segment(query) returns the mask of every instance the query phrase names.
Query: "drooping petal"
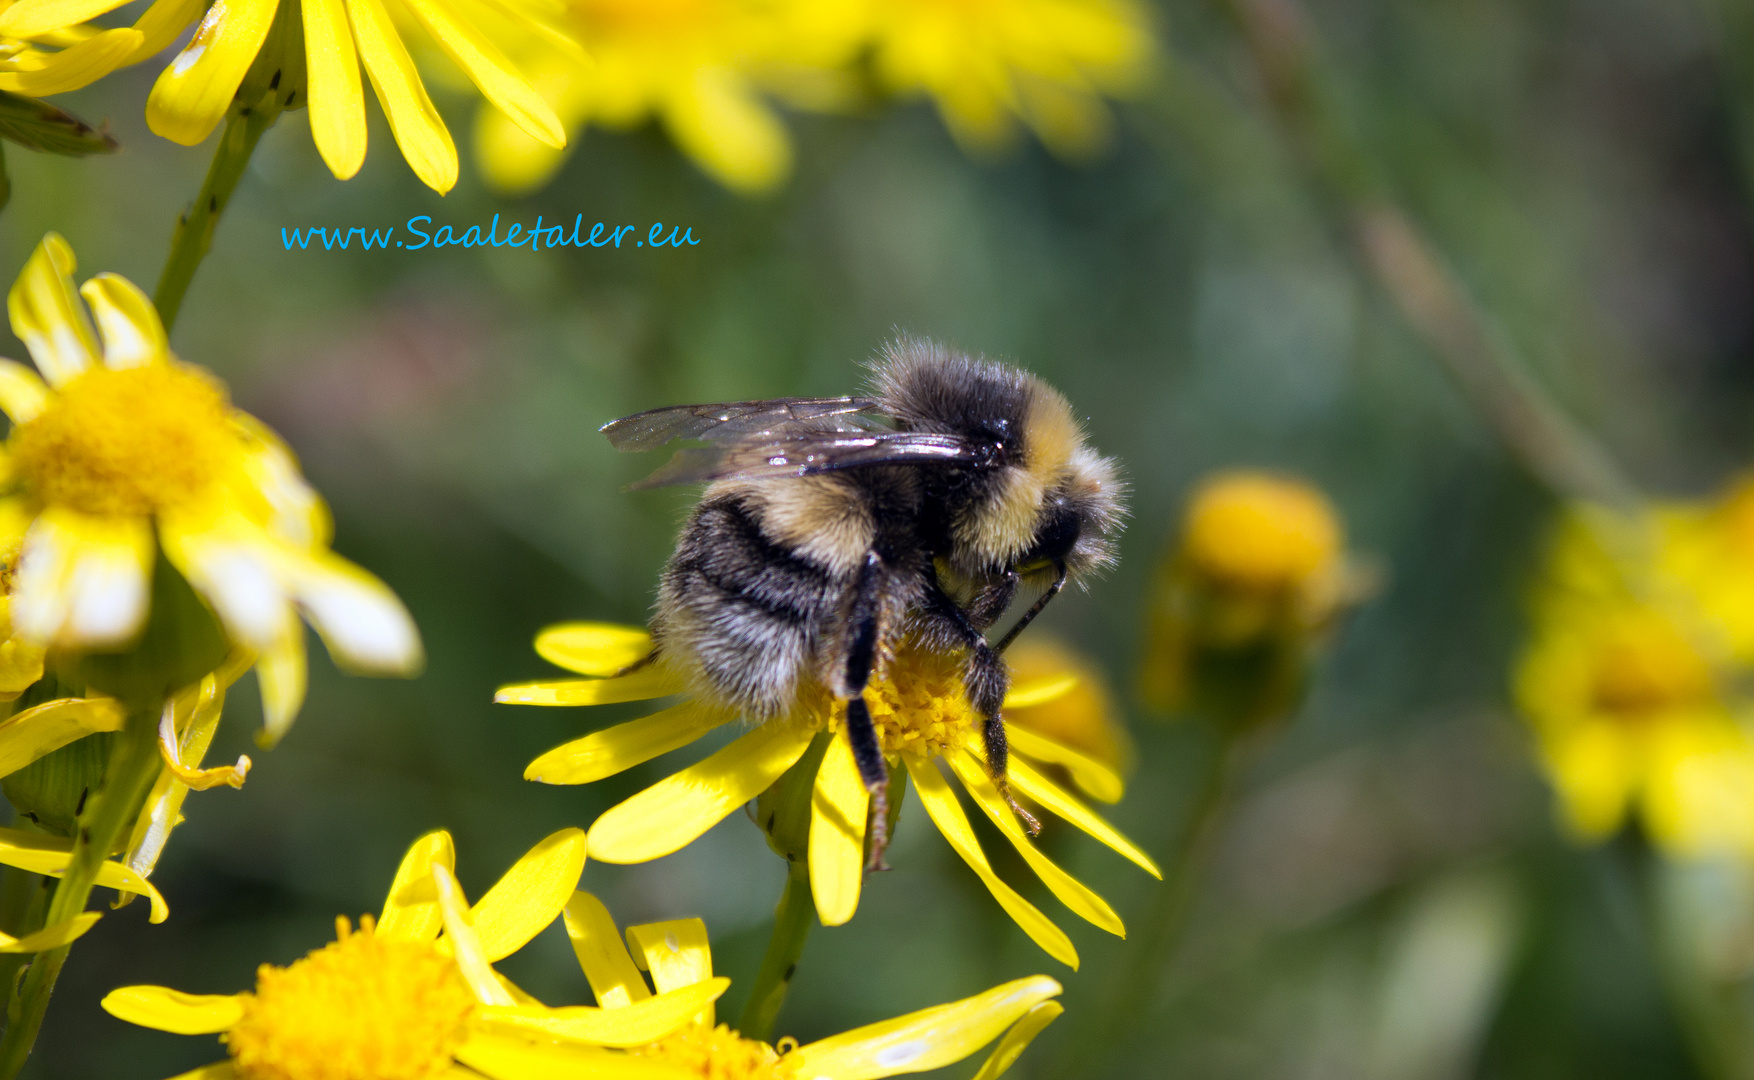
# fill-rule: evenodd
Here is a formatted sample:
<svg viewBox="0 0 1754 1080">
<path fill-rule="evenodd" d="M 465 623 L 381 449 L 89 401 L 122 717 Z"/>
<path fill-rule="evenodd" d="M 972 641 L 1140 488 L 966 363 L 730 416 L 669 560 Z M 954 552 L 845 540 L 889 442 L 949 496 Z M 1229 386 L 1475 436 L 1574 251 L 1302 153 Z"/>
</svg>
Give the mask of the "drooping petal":
<svg viewBox="0 0 1754 1080">
<path fill-rule="evenodd" d="M 105 31 L 45 57 L 40 65 L 33 68 L 0 72 L 0 89 L 32 96 L 44 96 L 77 90 L 105 76 L 126 62 L 145 40 L 139 31 L 129 28 L 116 28 Z"/>
<path fill-rule="evenodd" d="M 734 718 L 732 714 L 691 699 L 661 712 L 617 725 L 564 744 L 540 756 L 525 769 L 524 779 L 550 784 L 586 784 L 602 779 L 688 744 Z"/>
<path fill-rule="evenodd" d="M 809 837 L 809 867 L 811 888 L 819 918 L 824 926 L 840 926 L 850 920 L 857 908 L 864 871 L 864 844 L 869 795 L 861 779 L 848 740 L 843 732 L 832 739 L 819 769 L 812 794 L 812 810 Z"/>
<path fill-rule="evenodd" d="M 639 966 L 650 973 L 653 986 L 661 994 L 706 982 L 712 978 L 712 961 L 706 928 L 703 919 L 691 918 L 628 927 L 625 934 Z M 714 1007 L 709 1001 L 696 1015 L 697 1022 L 708 1028 L 715 1024 Z"/>
<path fill-rule="evenodd" d="M 654 1042 L 692 1022 L 730 986 L 729 978 L 717 977 L 662 993 L 623 1007 L 607 1008 L 586 1006 L 549 1009 L 522 1007 L 488 1007 L 480 1013 L 480 1022 L 508 1032 L 522 1031 L 532 1035 L 613 1047 L 634 1047 Z"/>
<path fill-rule="evenodd" d="M 151 875 L 172 831 L 182 819 L 181 808 L 190 788 L 169 768 L 163 769 L 137 819 L 127 849 L 126 864 L 144 877 Z M 168 706 L 175 714 L 182 760 L 200 762 L 216 733 L 224 703 L 225 691 L 236 677 L 231 670 L 223 670 L 203 678 L 199 684 L 176 695 Z"/>
<path fill-rule="evenodd" d="M 84 912 L 21 938 L 14 938 L 0 933 L 0 953 L 18 954 L 39 952 L 62 947 L 79 938 L 95 924 L 101 916 L 98 912 Z"/>
<path fill-rule="evenodd" d="M 291 564 L 296 598 L 339 665 L 371 673 L 409 675 L 416 673 L 424 663 L 424 654 L 414 621 L 396 595 L 374 576 L 345 559 L 327 552 L 312 554 Z"/>
<path fill-rule="evenodd" d="M 11 610 L 14 633 L 27 641 L 76 647 L 124 643 L 138 631 L 146 615 L 153 544 L 150 523 L 144 518 L 91 516 L 63 507 L 49 507 L 34 520 L 23 541 Z"/>
<path fill-rule="evenodd" d="M 203 791 L 222 785 L 240 789 L 247 777 L 251 762 L 247 755 L 240 755 L 235 765 L 201 769 L 198 755 L 185 761 L 180 737 L 177 729 L 174 703 L 167 703 L 161 718 L 159 729 L 159 744 L 165 767 L 178 781 L 191 790 Z"/>
<path fill-rule="evenodd" d="M 78 529 L 65 527 L 60 520 L 62 511 L 51 508 L 32 521 L 23 538 L 10 604 L 10 618 L 14 635 L 33 644 L 45 646 L 52 643 L 67 620 L 70 599 L 66 585 L 80 542 Z"/>
<path fill-rule="evenodd" d="M 338 179 L 347 180 L 357 173 L 365 158 L 368 140 L 362 81 L 352 32 L 343 0 L 301 0 L 306 52 L 309 116 L 313 139 L 325 163 Z"/>
<path fill-rule="evenodd" d="M 438 906 L 436 894 L 431 885 L 431 867 L 438 864 L 449 870 L 456 864 L 454 843 L 448 831 L 438 830 L 420 837 L 413 843 L 401 861 L 377 923 L 376 933 L 380 936 L 415 941 L 426 941 L 434 939 L 443 927 L 443 915 Z"/>
<path fill-rule="evenodd" d="M 574 893 L 586 860 L 586 838 L 582 829 L 568 827 L 547 837 L 522 856 L 477 903 L 470 914 L 486 960 L 496 961 L 520 949 L 556 919 Z"/>
<path fill-rule="evenodd" d="M 241 1020 L 244 1012 L 243 995 L 195 995 L 160 986 L 135 985 L 112 990 L 101 1002 L 102 1007 L 112 1015 L 127 1022 L 176 1034 L 191 1035 L 223 1032 Z"/>
<path fill-rule="evenodd" d="M 563 126 L 553 110 L 486 35 L 455 15 L 442 0 L 406 0 L 408 8 L 488 100 L 531 136 L 555 148 L 565 147 L 567 141 Z"/>
<path fill-rule="evenodd" d="M 70 859 L 72 841 L 68 839 L 8 828 L 0 828 L 0 864 L 11 865 L 30 872 L 56 877 L 62 876 Z M 168 907 L 159 891 L 132 869 L 116 862 L 106 861 L 100 865 L 96 883 L 104 887 L 147 896 L 151 904 L 150 922 L 158 924 L 168 917 Z"/>
<path fill-rule="evenodd" d="M 1008 1070 L 1035 1037 L 1065 1011 L 1057 1001 L 1045 1001 L 1036 1005 L 1008 1030 L 988 1057 L 973 1080 L 994 1080 Z"/>
<path fill-rule="evenodd" d="M 1007 725 L 1007 739 L 1011 750 L 1037 761 L 1064 767 L 1081 790 L 1099 801 L 1112 804 L 1118 802 L 1124 793 L 1125 783 L 1120 773 L 1110 766 L 1068 746 L 1016 724 Z"/>
<path fill-rule="evenodd" d="M 51 701 L 15 714 L 0 724 L 0 776 L 8 775 L 51 752 L 89 734 L 122 730 L 127 711 L 116 701 L 106 698 L 68 698 Z"/>
<path fill-rule="evenodd" d="M 650 997 L 651 993 L 627 949 L 610 913 L 598 898 L 584 891 L 576 891 L 564 911 L 564 922 L 576 956 L 600 1007 L 607 1009 L 621 1008 Z"/>
<path fill-rule="evenodd" d="M 795 1076 L 800 1080 L 867 1080 L 939 1068 L 972 1055 L 1040 1003 L 1062 992 L 1059 982 L 1043 975 L 1008 982 L 976 996 L 863 1027 L 806 1045 L 795 1051 Z"/>
<path fill-rule="evenodd" d="M 982 881 L 997 901 L 1028 935 L 1050 955 L 1076 970 L 1078 966 L 1078 955 L 1070 940 L 1056 925 L 994 874 L 954 793 L 932 762 L 907 755 L 904 761 L 923 805 L 945 838 Z"/>
<path fill-rule="evenodd" d="M 428 95 L 412 60 L 380 0 L 347 0 L 347 7 L 360 55 L 403 155 L 420 180 L 443 195 L 455 185 L 458 173 L 458 158 L 450 135 Z"/>
<path fill-rule="evenodd" d="M 332 521 L 322 500 L 303 476 L 294 454 L 273 431 L 249 414 L 234 410 L 230 417 L 235 431 L 244 446 L 244 468 L 251 487 L 269 506 L 272 517 L 261 523 L 273 537 L 301 548 L 317 548 L 328 544 L 332 534 Z"/>
<path fill-rule="evenodd" d="M 679 146 L 707 171 L 728 186 L 749 193 L 774 188 L 790 172 L 792 151 L 785 130 L 770 108 L 761 102 L 744 76 L 730 69 L 701 67 L 675 89 L 664 115 L 666 126 Z"/>
<path fill-rule="evenodd" d="M 69 245 L 58 233 L 46 234 L 8 294 L 8 309 L 12 331 L 25 343 L 39 371 L 50 386 L 60 386 L 96 363 L 98 354 L 95 337 L 84 310 L 74 292 L 71 276 L 78 264 Z"/>
<path fill-rule="evenodd" d="M 465 898 L 451 871 L 441 864 L 433 863 L 430 871 L 443 919 L 446 937 L 458 970 L 479 1001 L 486 1005 L 515 1005 L 516 1001 L 501 984 L 489 964 L 473 926 Z"/>
<path fill-rule="evenodd" d="M 496 692 L 494 701 L 501 703 L 553 706 L 577 706 L 618 703 L 663 697 L 681 692 L 685 687 L 681 678 L 666 668 L 654 664 L 621 677 L 533 682 L 501 686 Z"/>
<path fill-rule="evenodd" d="M 105 366 L 115 369 L 147 365 L 164 359 L 168 354 L 168 340 L 156 307 L 148 296 L 130 281 L 116 274 L 104 272 L 86 282 L 79 291 L 90 307 L 103 343 Z"/>
<path fill-rule="evenodd" d="M 48 388 L 37 373 L 20 363 L 7 359 L 0 359 L 0 408 L 15 425 L 27 423 L 41 413 L 50 401 Z"/>
<path fill-rule="evenodd" d="M 262 702 L 264 725 L 259 741 L 266 746 L 274 746 L 291 726 L 303 702 L 307 688 L 308 668 L 303 628 L 289 612 L 284 633 L 278 640 L 261 651 L 255 666 Z"/>
<path fill-rule="evenodd" d="M 1013 758 L 1009 764 L 1008 776 L 1018 791 L 1043 807 L 1111 848 L 1159 879 L 1163 876 L 1156 864 L 1149 856 L 1093 811 L 1024 762 Z"/>
<path fill-rule="evenodd" d="M 652 650 L 652 639 L 649 632 L 643 628 L 619 624 L 596 622 L 569 622 L 546 627 L 535 636 L 535 651 L 545 660 L 579 674 L 596 677 L 614 676 L 648 656 Z"/>
<path fill-rule="evenodd" d="M 807 730 L 775 722 L 757 727 L 699 763 L 658 782 L 607 811 L 592 825 L 589 835 L 591 857 L 610 863 L 639 863 L 673 853 L 694 840 L 765 789 L 802 756 L 813 735 Z"/>
<path fill-rule="evenodd" d="M 37 37 L 84 23 L 126 4 L 129 0 L 20 0 L 0 14 L 0 36 L 17 39 Z"/>
<path fill-rule="evenodd" d="M 279 0 L 214 0 L 189 43 L 156 81 L 147 101 L 147 125 L 156 134 L 184 145 L 196 145 L 205 139 L 222 119 L 264 41 L 273 22 Z"/>
<path fill-rule="evenodd" d="M 970 795 L 1058 899 L 1077 915 L 1117 936 L 1125 937 L 1124 923 L 1106 901 L 1039 851 L 1023 830 L 1016 817 L 986 773 L 985 766 L 966 752 L 945 755 Z"/>
<path fill-rule="evenodd" d="M 159 539 L 166 557 L 214 610 L 230 636 L 252 650 L 265 651 L 284 642 L 292 613 L 286 593 L 275 570 L 276 555 L 271 541 L 258 529 L 234 513 L 217 521 L 201 516 L 165 510 L 159 514 Z"/>
<path fill-rule="evenodd" d="M 581 1045 L 534 1042 L 525 1036 L 473 1031 L 457 1052 L 456 1057 L 471 1069 L 494 1080 L 579 1080 L 585 1076 L 595 1080 L 698 1080 L 699 1073 L 688 1073 L 674 1065 L 618 1051 Z"/>
</svg>

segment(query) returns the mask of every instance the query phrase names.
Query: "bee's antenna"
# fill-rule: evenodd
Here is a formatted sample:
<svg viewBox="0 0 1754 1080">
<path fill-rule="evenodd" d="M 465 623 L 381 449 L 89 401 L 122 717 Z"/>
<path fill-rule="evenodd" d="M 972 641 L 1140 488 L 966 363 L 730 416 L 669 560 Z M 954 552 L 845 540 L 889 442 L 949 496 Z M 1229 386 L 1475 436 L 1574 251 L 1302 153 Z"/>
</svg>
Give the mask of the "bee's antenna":
<svg viewBox="0 0 1754 1080">
<path fill-rule="evenodd" d="M 1025 613 L 1019 620 L 994 648 L 995 653 L 1003 653 L 1064 586 L 1067 578 L 1067 565 L 1063 562 L 1056 562 L 1055 566 L 1057 571 L 1056 579 Z"/>
</svg>

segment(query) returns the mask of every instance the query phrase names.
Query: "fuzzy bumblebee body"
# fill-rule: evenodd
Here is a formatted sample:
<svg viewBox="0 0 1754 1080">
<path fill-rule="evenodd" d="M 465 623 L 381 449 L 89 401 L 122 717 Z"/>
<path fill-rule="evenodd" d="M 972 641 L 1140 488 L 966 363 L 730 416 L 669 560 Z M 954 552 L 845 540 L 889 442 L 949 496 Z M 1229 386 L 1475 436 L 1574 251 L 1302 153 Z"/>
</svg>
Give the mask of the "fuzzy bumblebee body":
<svg viewBox="0 0 1754 1080">
<path fill-rule="evenodd" d="M 1112 536 L 1124 512 L 1112 462 L 1091 451 L 1063 395 L 1019 369 L 958 354 L 931 343 L 905 339 L 890 345 L 875 367 L 870 397 L 745 402 L 658 410 L 619 420 L 604 429 L 620 449 L 647 449 L 681 437 L 708 442 L 705 449 L 684 449 L 644 485 L 711 480 L 686 525 L 663 575 L 652 628 L 657 652 L 706 695 L 759 721 L 788 711 L 805 682 L 815 682 L 846 703 L 848 736 L 873 801 L 873 865 L 880 864 L 886 767 L 862 692 L 898 643 L 910 636 L 933 648 L 962 653 L 969 703 L 982 718 L 989 769 L 1005 791 L 1006 743 L 1000 708 L 1008 683 L 1002 650 L 1068 579 L 1077 580 L 1113 561 Z M 997 646 L 984 635 L 1026 585 L 1045 591 Z"/>
</svg>

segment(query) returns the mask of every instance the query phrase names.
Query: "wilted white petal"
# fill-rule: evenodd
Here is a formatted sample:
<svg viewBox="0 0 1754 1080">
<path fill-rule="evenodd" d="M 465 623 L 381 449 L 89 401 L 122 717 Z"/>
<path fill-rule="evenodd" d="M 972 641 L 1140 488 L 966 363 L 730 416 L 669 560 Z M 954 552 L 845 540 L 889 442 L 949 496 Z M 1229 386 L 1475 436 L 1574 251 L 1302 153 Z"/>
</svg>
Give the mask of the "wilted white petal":
<svg viewBox="0 0 1754 1080">
<path fill-rule="evenodd" d="M 68 615 L 57 639 L 63 644 L 89 647 L 124 644 L 138 632 L 148 608 L 153 544 L 150 526 L 142 519 L 113 519 L 81 535 L 65 585 L 68 595 Z"/>
<path fill-rule="evenodd" d="M 381 581 L 341 557 L 326 553 L 299 557 L 293 563 L 296 598 L 338 663 L 372 672 L 412 675 L 424 662 L 423 650 L 413 620 L 398 598 Z"/>
<path fill-rule="evenodd" d="M 230 635 L 251 649 L 267 649 L 281 638 L 290 613 L 287 598 L 272 565 L 273 553 L 261 542 L 253 543 L 235 529 L 222 532 L 190 529 L 168 520 L 160 527 L 166 554 L 199 593 L 211 604 Z"/>
</svg>

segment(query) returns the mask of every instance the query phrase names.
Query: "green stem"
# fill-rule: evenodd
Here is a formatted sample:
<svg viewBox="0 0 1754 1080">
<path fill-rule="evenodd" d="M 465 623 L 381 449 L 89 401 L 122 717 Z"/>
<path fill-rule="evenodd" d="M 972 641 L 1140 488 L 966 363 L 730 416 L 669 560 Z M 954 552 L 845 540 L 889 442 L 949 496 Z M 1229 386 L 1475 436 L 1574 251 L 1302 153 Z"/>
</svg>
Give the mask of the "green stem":
<svg viewBox="0 0 1754 1080">
<path fill-rule="evenodd" d="M 807 859 L 790 862 L 786 884 L 776 911 L 774 928 L 761 966 L 739 1023 L 740 1033 L 746 1038 L 771 1041 L 776 1019 L 784 1002 L 815 918 L 814 905 L 809 879 Z"/>
<path fill-rule="evenodd" d="M 160 708 L 148 707 L 134 711 L 105 771 L 102 786 L 92 794 L 79 819 L 67 869 L 56 887 L 43 919 L 45 927 L 68 919 L 84 911 L 102 863 L 114 849 L 137 814 L 160 768 L 156 734 Z M 31 963 L 9 1011 L 8 1023 L 0 1042 L 0 1080 L 12 1080 L 22 1068 L 34 1044 L 56 982 L 72 946 L 65 946 L 38 955 Z"/>
<path fill-rule="evenodd" d="M 246 168 L 259 139 L 278 118 L 279 110 L 259 109 L 231 111 L 204 181 L 192 205 L 181 215 L 173 237 L 171 248 L 158 283 L 154 299 L 167 333 L 174 324 L 194 274 L 210 248 L 217 225 Z"/>
</svg>

